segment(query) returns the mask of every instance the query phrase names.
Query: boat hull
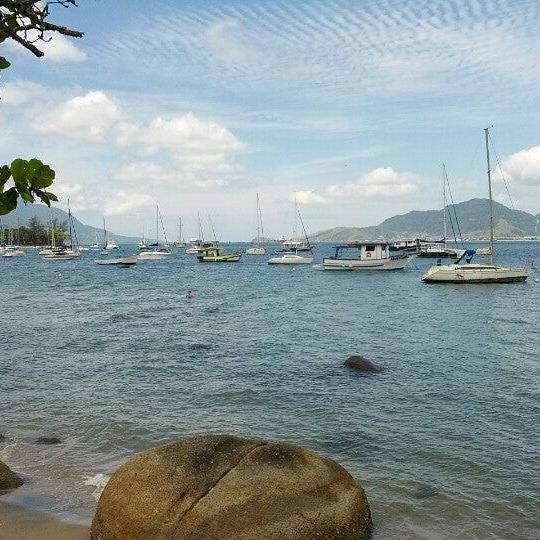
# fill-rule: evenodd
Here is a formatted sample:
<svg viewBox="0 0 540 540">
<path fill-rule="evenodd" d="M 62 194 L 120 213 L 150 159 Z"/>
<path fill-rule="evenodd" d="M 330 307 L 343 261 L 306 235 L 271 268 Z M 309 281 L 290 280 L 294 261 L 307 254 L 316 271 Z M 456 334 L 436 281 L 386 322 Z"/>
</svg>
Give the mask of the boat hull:
<svg viewBox="0 0 540 540">
<path fill-rule="evenodd" d="M 503 283 L 524 282 L 530 274 L 526 268 L 521 268 L 515 269 L 499 267 L 491 265 L 471 264 L 466 265 L 444 265 L 431 267 L 422 278 L 422 282 L 431 283 Z"/>
<path fill-rule="evenodd" d="M 135 256 L 131 256 L 113 259 L 100 260 L 96 260 L 96 263 L 100 265 L 109 265 L 128 266 L 137 264 L 138 256 L 134 255 Z"/>
<path fill-rule="evenodd" d="M 166 259 L 170 257 L 172 253 L 171 252 L 149 251 L 147 252 L 141 252 L 137 257 L 138 260 L 162 260 Z"/>
<path fill-rule="evenodd" d="M 396 270 L 403 269 L 413 257 L 411 256 L 406 256 L 402 257 L 399 257 L 383 259 L 361 260 L 357 259 L 341 259 L 327 258 L 323 259 L 322 268 L 325 270 L 361 271 L 388 270 Z"/>
<path fill-rule="evenodd" d="M 242 254 L 240 253 L 232 253 L 234 254 L 218 255 L 214 256 L 210 255 L 200 255 L 196 258 L 198 258 L 199 262 L 210 263 L 239 262 L 241 258 Z"/>
<path fill-rule="evenodd" d="M 245 253 L 249 255 L 265 255 L 266 253 L 266 249 L 263 247 L 251 247 L 246 250 Z"/>
<path fill-rule="evenodd" d="M 295 256 L 288 256 L 274 257 L 268 260 L 268 264 L 296 265 L 301 264 L 313 264 L 313 257 L 306 257 L 294 255 Z"/>
</svg>

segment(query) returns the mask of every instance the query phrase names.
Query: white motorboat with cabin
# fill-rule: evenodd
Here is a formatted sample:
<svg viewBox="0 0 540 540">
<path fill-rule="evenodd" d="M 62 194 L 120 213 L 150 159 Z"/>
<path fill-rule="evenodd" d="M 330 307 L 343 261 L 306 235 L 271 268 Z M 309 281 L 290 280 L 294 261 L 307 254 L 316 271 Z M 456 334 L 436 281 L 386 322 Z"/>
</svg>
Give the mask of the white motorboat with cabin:
<svg viewBox="0 0 540 540">
<path fill-rule="evenodd" d="M 474 249 L 468 250 L 452 265 L 442 265 L 440 259 L 437 265 L 431 267 L 422 277 L 422 282 L 433 283 L 500 283 L 523 282 L 527 279 L 530 271 L 526 268 L 510 268 L 498 266 L 493 263 L 494 250 L 493 225 L 493 205 L 489 149 L 489 128 L 484 128 L 485 138 L 489 195 L 490 221 L 490 243 L 489 248 L 490 264 L 482 264 L 470 263 L 476 252 Z"/>
<path fill-rule="evenodd" d="M 353 242 L 333 247 L 336 250 L 334 256 L 323 258 L 322 269 L 327 270 L 396 270 L 403 269 L 407 264 L 416 255 L 404 252 L 390 252 L 390 244 L 382 242 Z"/>
</svg>

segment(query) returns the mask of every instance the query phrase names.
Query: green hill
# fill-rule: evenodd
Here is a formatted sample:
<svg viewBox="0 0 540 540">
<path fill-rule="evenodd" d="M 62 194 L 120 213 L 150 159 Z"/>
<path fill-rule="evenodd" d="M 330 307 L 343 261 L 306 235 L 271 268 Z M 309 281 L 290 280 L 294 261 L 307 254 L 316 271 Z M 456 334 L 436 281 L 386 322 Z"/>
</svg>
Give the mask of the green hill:
<svg viewBox="0 0 540 540">
<path fill-rule="evenodd" d="M 348 242 L 356 240 L 367 240 L 423 237 L 428 238 L 441 238 L 443 234 L 443 215 L 442 210 L 431 210 L 427 211 L 415 211 L 389 218 L 378 225 L 361 228 L 349 227 L 339 227 L 310 234 L 311 241 L 326 242 Z M 482 239 L 489 237 L 489 199 L 473 199 L 468 201 L 448 206 L 448 211 L 452 218 L 452 222 L 447 216 L 448 229 L 448 239 L 453 237 L 452 223 L 457 236 L 459 236 L 454 216 L 457 215 L 457 222 L 463 238 Z M 501 238 L 535 236 L 540 234 L 540 228 L 537 223 L 538 217 L 523 211 L 514 210 L 494 201 L 494 237 Z"/>
</svg>

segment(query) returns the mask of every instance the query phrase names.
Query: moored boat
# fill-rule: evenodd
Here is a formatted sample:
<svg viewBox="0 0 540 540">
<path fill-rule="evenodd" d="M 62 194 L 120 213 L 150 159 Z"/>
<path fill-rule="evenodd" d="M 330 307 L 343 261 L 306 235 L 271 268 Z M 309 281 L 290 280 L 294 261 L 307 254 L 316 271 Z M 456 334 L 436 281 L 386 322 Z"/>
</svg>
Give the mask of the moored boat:
<svg viewBox="0 0 540 540">
<path fill-rule="evenodd" d="M 428 283 L 501 283 L 524 282 L 528 277 L 530 271 L 526 268 L 510 268 L 494 265 L 494 236 L 493 213 L 493 204 L 489 148 L 489 128 L 484 128 L 487 165 L 487 172 L 489 196 L 490 238 L 490 244 L 487 252 L 490 257 L 490 264 L 471 264 L 472 259 L 477 251 L 473 249 L 465 251 L 455 264 L 447 265 L 442 265 L 440 261 L 429 269 L 422 277 L 422 281 Z"/>
<path fill-rule="evenodd" d="M 196 258 L 201 262 L 239 262 L 243 252 L 226 253 L 219 247 L 211 246 L 203 249 L 201 253 Z"/>
<path fill-rule="evenodd" d="M 125 266 L 129 266 L 137 264 L 138 257 L 137 255 L 129 256 L 111 259 L 99 260 L 94 261 L 100 265 L 110 265 Z"/>
<path fill-rule="evenodd" d="M 355 242 L 333 247 L 335 248 L 335 255 L 323 259 L 322 268 L 326 270 L 396 270 L 403 269 L 414 256 L 408 253 L 396 252 L 390 252 L 390 246 L 388 243 L 366 242 Z"/>
<path fill-rule="evenodd" d="M 309 264 L 313 264 L 313 256 L 300 255 L 296 252 L 281 252 L 279 256 L 270 258 L 268 261 L 268 264 L 279 264 L 290 265 Z"/>
</svg>

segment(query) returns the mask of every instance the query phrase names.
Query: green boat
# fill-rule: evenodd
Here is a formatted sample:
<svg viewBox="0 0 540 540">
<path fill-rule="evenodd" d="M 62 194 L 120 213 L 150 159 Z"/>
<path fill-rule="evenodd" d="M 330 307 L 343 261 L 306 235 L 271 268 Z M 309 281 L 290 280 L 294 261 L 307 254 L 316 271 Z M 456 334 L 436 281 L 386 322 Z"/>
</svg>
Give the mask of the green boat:
<svg viewBox="0 0 540 540">
<path fill-rule="evenodd" d="M 214 246 L 210 246 L 202 250 L 202 251 L 197 257 L 200 262 L 239 262 L 241 258 L 243 252 L 226 253 L 219 247 Z"/>
</svg>

